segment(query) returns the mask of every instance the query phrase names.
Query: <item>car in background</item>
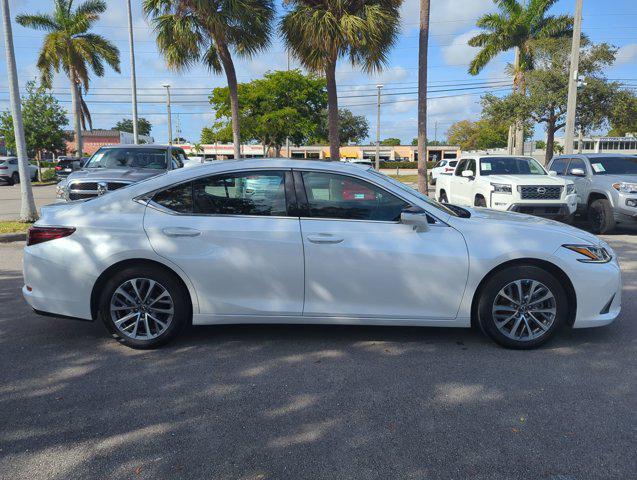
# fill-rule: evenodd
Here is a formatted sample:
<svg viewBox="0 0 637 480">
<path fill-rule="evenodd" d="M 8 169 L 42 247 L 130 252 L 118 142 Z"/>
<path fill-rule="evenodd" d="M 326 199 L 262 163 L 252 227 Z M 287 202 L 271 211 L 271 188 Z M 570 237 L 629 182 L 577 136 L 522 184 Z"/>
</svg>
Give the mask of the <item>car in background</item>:
<svg viewBox="0 0 637 480">
<path fill-rule="evenodd" d="M 54 168 L 56 177 L 58 181 L 62 180 L 66 178 L 73 172 L 81 169 L 88 159 L 90 157 L 84 157 L 80 158 L 74 157 L 66 157 L 62 158 L 59 158 Z"/>
<path fill-rule="evenodd" d="M 457 167 L 458 160 L 452 160 L 444 159 L 437 162 L 432 169 L 430 173 L 430 181 L 431 185 L 435 185 L 438 177 L 441 175 L 450 175 L 454 172 L 456 165 Z"/>
<path fill-rule="evenodd" d="M 18 168 L 18 157 L 0 157 L 0 181 L 2 181 L 9 185 L 13 185 L 19 183 L 20 180 Z M 28 165 L 31 181 L 35 181 L 37 178 L 37 166 L 30 164 Z"/>
<path fill-rule="evenodd" d="M 133 348 L 154 348 L 175 338 L 186 325 L 270 323 L 466 327 L 476 324 L 493 340 L 509 348 L 534 348 L 546 342 L 563 326 L 582 328 L 606 325 L 616 319 L 621 307 L 621 277 L 616 255 L 608 245 L 590 233 L 540 218 L 490 210 L 443 205 L 384 174 L 347 163 L 281 159 L 259 159 L 210 163 L 168 172 L 100 197 L 42 208 L 42 215 L 29 232 L 24 254 L 24 297 L 37 313 L 103 322 L 116 339 Z"/>
<path fill-rule="evenodd" d="M 576 209 L 577 201 L 573 182 L 550 174 L 532 157 L 513 156 L 467 155 L 459 160 L 453 175 L 440 175 L 436 185 L 436 196 L 441 202 L 459 205 L 483 207 L 528 214 L 570 222 Z"/>
<path fill-rule="evenodd" d="M 179 168 L 183 167 L 183 161 L 186 157 L 184 150 L 178 147 L 147 144 L 141 145 L 117 145 L 101 147 L 89 158 L 80 170 L 74 171 L 57 184 L 57 195 L 58 201 L 69 201 L 93 198 L 148 178 Z"/>
<path fill-rule="evenodd" d="M 548 168 L 559 176 L 574 182 L 577 196 L 578 212 L 586 215 L 591 229 L 594 233 L 601 234 L 611 232 L 618 222 L 637 224 L 637 155 L 601 153 L 599 154 L 584 154 L 562 155 L 554 158 L 549 164 Z"/>
</svg>

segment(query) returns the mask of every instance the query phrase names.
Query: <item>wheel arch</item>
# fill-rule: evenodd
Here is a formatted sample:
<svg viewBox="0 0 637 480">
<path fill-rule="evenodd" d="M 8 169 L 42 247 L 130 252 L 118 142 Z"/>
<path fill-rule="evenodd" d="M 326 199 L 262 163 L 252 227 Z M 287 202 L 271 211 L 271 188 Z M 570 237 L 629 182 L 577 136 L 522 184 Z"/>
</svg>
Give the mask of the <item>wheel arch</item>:
<svg viewBox="0 0 637 480">
<path fill-rule="evenodd" d="M 597 191 L 591 191 L 589 194 L 587 202 L 587 206 L 590 207 L 591 204 L 595 201 L 601 199 L 609 200 L 610 201 L 609 197 L 604 193 Z"/>
<path fill-rule="evenodd" d="M 577 299 L 573 285 L 567 274 L 559 267 L 553 263 L 545 260 L 534 258 L 523 258 L 506 261 L 493 268 L 483 277 L 475 291 L 472 299 L 471 310 L 471 327 L 477 326 L 477 310 L 480 296 L 485 285 L 489 278 L 494 274 L 509 267 L 518 266 L 535 266 L 543 269 L 555 276 L 564 288 L 568 302 L 568 314 L 567 321 L 568 325 L 572 326 L 576 318 L 577 304 Z"/>
</svg>

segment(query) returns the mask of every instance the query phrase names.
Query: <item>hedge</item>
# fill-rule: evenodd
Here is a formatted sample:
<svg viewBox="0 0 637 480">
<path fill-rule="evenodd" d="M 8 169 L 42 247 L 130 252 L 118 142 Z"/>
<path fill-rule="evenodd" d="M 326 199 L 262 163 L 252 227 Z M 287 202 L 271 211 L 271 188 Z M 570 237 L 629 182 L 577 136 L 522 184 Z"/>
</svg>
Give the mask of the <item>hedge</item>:
<svg viewBox="0 0 637 480">
<path fill-rule="evenodd" d="M 380 169 L 394 169 L 398 168 L 407 169 L 418 169 L 418 163 L 414 161 L 380 161 Z M 432 169 L 435 162 L 429 161 L 427 164 L 427 168 Z"/>
</svg>

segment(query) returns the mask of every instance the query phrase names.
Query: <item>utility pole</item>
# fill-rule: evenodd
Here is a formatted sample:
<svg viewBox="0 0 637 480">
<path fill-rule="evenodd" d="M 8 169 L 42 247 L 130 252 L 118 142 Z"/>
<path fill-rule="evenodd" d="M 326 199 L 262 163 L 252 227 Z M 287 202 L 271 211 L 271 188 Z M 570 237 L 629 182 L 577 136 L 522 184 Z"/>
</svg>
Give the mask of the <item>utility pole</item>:
<svg viewBox="0 0 637 480">
<path fill-rule="evenodd" d="M 31 186 L 27 152 L 24 131 L 17 74 L 9 6 L 8 0 L 1 0 L 4 30 L 5 50 L 7 61 L 7 68 L 9 88 L 9 94 L 18 160 L 18 166 L 20 181 L 21 202 L 20 221 L 25 222 L 33 222 L 37 220 L 38 216 Z"/>
<path fill-rule="evenodd" d="M 576 0 L 576 7 L 575 11 L 571 58 L 568 89 L 568 96 L 564 145 L 564 154 L 573 154 L 574 144 L 575 120 L 576 115 L 577 99 L 578 75 L 581 35 L 583 0 Z"/>
<path fill-rule="evenodd" d="M 420 25 L 419 38 L 418 65 L 418 118 L 417 122 L 418 128 L 418 191 L 428 196 L 428 179 L 427 164 L 428 160 L 427 145 L 427 76 L 428 54 L 428 47 L 430 20 L 430 0 L 420 0 L 419 27 Z"/>
<path fill-rule="evenodd" d="M 132 19 L 131 0 L 127 0 L 127 8 L 129 32 L 130 55 L 131 69 L 132 106 L 133 120 L 133 130 L 134 144 L 139 144 L 138 123 L 137 98 L 136 78 L 135 57 L 134 49 L 133 26 Z"/>
<path fill-rule="evenodd" d="M 290 159 L 290 151 L 289 136 L 286 136 L 286 158 Z M 287 52 L 287 70 L 289 73 L 290 67 L 290 51 L 288 47 Z M 264 148 L 265 150 L 265 145 Z"/>
<path fill-rule="evenodd" d="M 375 167 L 377 171 L 380 169 L 380 132 L 381 110 L 381 91 L 384 85 L 381 84 L 376 85 L 378 93 L 377 96 L 377 114 L 376 137 L 376 144 L 375 163 Z"/>
<path fill-rule="evenodd" d="M 166 88 L 167 96 L 166 98 L 167 116 L 168 142 L 169 145 L 172 145 L 172 128 L 171 109 L 170 84 L 165 84 L 162 86 Z"/>
</svg>

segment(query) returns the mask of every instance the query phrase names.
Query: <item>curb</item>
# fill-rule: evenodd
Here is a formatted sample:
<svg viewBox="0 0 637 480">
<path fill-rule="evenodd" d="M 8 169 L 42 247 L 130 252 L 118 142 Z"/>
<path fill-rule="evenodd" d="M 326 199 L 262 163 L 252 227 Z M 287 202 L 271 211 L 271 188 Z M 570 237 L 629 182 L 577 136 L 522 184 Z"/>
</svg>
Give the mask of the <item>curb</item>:
<svg viewBox="0 0 637 480">
<path fill-rule="evenodd" d="M 21 241 L 26 241 L 27 232 L 21 232 L 19 233 L 0 234 L 0 243 L 7 243 Z"/>
</svg>

